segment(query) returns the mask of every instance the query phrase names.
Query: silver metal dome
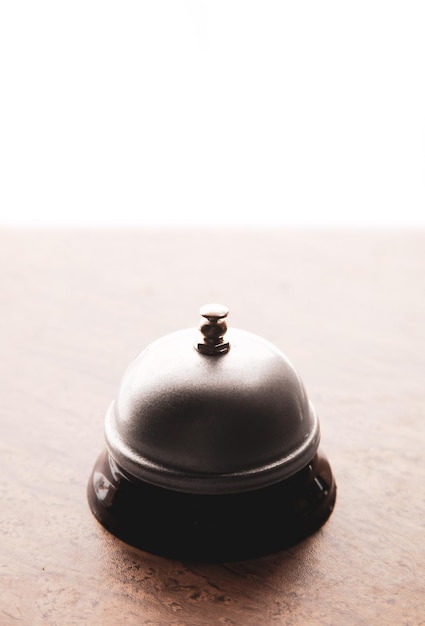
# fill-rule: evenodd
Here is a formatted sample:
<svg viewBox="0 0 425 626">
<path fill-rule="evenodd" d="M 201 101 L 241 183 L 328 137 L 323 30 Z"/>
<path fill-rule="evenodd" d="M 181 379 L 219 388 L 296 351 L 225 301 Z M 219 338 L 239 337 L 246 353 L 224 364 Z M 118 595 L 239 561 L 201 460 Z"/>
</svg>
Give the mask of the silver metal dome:
<svg viewBox="0 0 425 626">
<path fill-rule="evenodd" d="M 317 452 L 320 437 L 318 420 L 299 376 L 293 366 L 277 348 L 259 336 L 240 330 L 232 329 L 226 334 L 227 309 L 220 305 L 207 305 L 200 310 L 204 318 L 199 331 L 192 329 L 175 332 L 152 343 L 131 363 L 124 376 L 117 399 L 110 407 L 106 416 L 105 433 L 108 450 L 119 466 L 130 475 L 159 487 L 197 494 L 221 494 L 252 490 L 286 479 L 305 467 Z"/>
</svg>

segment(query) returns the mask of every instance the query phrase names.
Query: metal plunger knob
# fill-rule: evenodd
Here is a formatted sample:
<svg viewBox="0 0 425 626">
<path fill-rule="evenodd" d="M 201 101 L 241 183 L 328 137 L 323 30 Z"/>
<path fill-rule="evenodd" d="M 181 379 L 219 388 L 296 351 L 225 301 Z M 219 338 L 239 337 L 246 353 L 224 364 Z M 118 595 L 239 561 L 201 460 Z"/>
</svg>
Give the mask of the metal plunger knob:
<svg viewBox="0 0 425 626">
<path fill-rule="evenodd" d="M 198 352 L 208 355 L 217 355 L 226 353 L 230 348 L 229 342 L 224 340 L 227 329 L 227 324 L 225 320 L 229 312 L 228 308 L 220 304 L 212 303 L 204 305 L 200 309 L 200 313 L 203 318 L 199 327 L 201 336 L 197 345 Z"/>
</svg>

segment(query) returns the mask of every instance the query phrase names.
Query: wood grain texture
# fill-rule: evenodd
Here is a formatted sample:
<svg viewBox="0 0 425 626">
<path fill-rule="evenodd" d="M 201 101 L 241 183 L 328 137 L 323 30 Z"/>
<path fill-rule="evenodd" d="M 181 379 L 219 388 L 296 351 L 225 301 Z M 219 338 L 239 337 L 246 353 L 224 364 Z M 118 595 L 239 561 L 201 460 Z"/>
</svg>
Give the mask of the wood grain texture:
<svg viewBox="0 0 425 626">
<path fill-rule="evenodd" d="M 425 233 L 304 231 L 258 232 L 46 232 L 2 232 L 0 236 L 1 307 L 0 414 L 0 624 L 59 625 L 255 625 L 394 624 L 408 626 L 425 624 L 425 242 Z M 222 565 L 196 565 L 164 559 L 130 548 L 103 530 L 88 510 L 85 491 L 92 465 L 103 444 L 103 418 L 126 365 L 148 343 L 164 333 L 198 324 L 198 306 L 209 301 L 222 301 L 231 308 L 229 324 L 259 333 L 282 348 L 300 372 L 321 419 L 322 444 L 334 470 L 339 489 L 336 510 L 327 524 L 315 535 L 290 550 L 258 560 Z"/>
</svg>

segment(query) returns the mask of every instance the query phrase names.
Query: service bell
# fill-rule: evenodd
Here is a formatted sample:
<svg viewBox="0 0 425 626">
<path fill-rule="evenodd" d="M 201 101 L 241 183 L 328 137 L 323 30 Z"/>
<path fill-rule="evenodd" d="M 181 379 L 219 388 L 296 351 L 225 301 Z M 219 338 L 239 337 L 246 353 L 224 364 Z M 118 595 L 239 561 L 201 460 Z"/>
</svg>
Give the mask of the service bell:
<svg viewBox="0 0 425 626">
<path fill-rule="evenodd" d="M 333 511 L 336 495 L 336 485 L 327 459 L 319 450 L 320 433 L 318 418 L 296 370 L 276 347 L 261 337 L 241 330 L 227 328 L 228 309 L 224 305 L 211 304 L 201 307 L 202 322 L 199 328 L 174 332 L 152 343 L 128 366 L 118 396 L 108 409 L 105 422 L 106 449 L 97 460 L 88 485 L 88 497 L 91 509 L 103 526 L 127 543 L 157 554 L 189 560 L 221 561 L 250 558 L 282 549 L 304 538 L 319 528 Z"/>
</svg>

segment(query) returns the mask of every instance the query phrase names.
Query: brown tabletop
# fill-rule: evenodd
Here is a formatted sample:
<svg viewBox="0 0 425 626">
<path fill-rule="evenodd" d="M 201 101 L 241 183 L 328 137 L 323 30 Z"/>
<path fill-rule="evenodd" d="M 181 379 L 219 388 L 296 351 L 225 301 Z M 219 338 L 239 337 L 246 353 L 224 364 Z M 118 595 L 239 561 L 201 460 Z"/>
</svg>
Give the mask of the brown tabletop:
<svg viewBox="0 0 425 626">
<path fill-rule="evenodd" d="M 183 625 L 238 624 L 242 625 L 395 624 L 411 626 L 425 623 L 425 236 L 424 232 L 275 231 L 177 231 L 172 232 L 76 231 L 3 231 L 0 237 L 1 304 L 0 417 L 0 624 L 59 625 Z M 322 445 L 332 465 L 338 485 L 337 505 L 332 517 L 318 533 L 289 550 L 256 560 L 209 565 L 169 560 L 131 548 L 106 532 L 93 518 L 86 501 L 86 484 L 95 459 L 103 446 L 103 418 L 128 363 L 147 344 L 162 334 L 197 324 L 199 305 L 211 301 L 225 302 L 231 311 L 228 323 L 262 335 L 282 349 L 298 369 L 321 419 Z"/>
</svg>

